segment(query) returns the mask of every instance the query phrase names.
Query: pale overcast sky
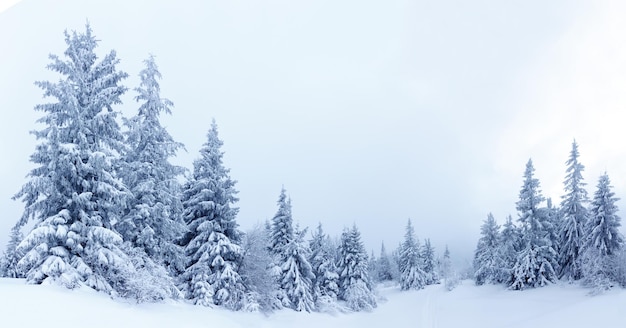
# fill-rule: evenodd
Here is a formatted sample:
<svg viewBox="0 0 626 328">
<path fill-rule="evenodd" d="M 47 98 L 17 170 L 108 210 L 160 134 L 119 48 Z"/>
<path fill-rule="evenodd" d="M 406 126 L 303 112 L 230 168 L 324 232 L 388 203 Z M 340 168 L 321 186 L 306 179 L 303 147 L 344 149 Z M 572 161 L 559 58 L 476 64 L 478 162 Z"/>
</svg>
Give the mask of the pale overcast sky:
<svg viewBox="0 0 626 328">
<path fill-rule="evenodd" d="M 338 235 L 343 227 L 358 224 L 368 249 L 379 250 L 381 240 L 391 249 L 401 240 L 408 217 L 412 219 L 419 239 L 430 238 L 439 252 L 449 243 L 452 255 L 469 259 L 475 246 L 481 222 L 491 210 L 500 223 L 509 213 L 516 219 L 515 207 L 526 161 L 532 156 L 545 195 L 560 203 L 566 160 L 574 137 L 578 140 L 589 193 L 593 193 L 599 175 L 607 169 L 619 197 L 626 194 L 626 163 L 624 117 L 626 96 L 626 5 L 619 1 L 402 1 L 279 1 L 140 1 L 24 0 L 0 14 L 0 105 L 3 115 L 0 131 L 0 209 L 0 245 L 5 245 L 10 228 L 21 214 L 23 204 L 10 199 L 25 181 L 36 140 L 27 132 L 37 128 L 34 106 L 44 101 L 33 81 L 60 78 L 46 69 L 49 53 L 63 55 L 65 29 L 82 31 L 88 19 L 99 41 L 100 55 L 114 48 L 122 61 L 118 68 L 132 75 L 123 84 L 135 88 L 142 60 L 153 52 L 163 75 L 161 94 L 176 103 L 172 115 L 162 120 L 176 140 L 184 143 L 188 149 L 176 161 L 190 169 L 214 116 L 224 141 L 225 161 L 240 191 L 238 220 L 243 230 L 274 215 L 280 189 L 283 184 L 292 198 L 295 221 L 312 228 L 321 220 L 329 234 Z M 137 110 L 132 90 L 118 109 L 130 117 Z"/>
</svg>

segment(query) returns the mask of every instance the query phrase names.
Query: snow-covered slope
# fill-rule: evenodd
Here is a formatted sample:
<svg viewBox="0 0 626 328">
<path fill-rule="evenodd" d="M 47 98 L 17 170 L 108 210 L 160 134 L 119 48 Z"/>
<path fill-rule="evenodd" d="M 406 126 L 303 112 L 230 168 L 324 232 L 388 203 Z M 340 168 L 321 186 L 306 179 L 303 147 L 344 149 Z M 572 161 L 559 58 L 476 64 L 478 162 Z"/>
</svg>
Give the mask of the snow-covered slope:
<svg viewBox="0 0 626 328">
<path fill-rule="evenodd" d="M 112 300 L 103 294 L 84 289 L 71 291 L 60 287 L 25 285 L 23 280 L 0 279 L 0 317 L 4 326 L 37 327 L 62 327 L 87 325 L 91 328 L 110 327 L 281 327 L 394 327 L 578 327 L 619 326 L 624 320 L 624 309 L 626 305 L 626 291 L 620 289 L 598 296 L 587 296 L 588 290 L 575 286 L 564 284 L 520 292 L 506 290 L 500 286 L 474 286 L 472 282 L 466 281 L 449 293 L 442 285 L 430 286 L 421 291 L 401 292 L 395 287 L 380 288 L 380 294 L 388 299 L 374 311 L 369 313 L 336 314 L 302 313 L 286 310 L 270 314 L 232 312 L 220 309 L 211 309 L 172 301 L 156 304 L 135 304 Z"/>
</svg>

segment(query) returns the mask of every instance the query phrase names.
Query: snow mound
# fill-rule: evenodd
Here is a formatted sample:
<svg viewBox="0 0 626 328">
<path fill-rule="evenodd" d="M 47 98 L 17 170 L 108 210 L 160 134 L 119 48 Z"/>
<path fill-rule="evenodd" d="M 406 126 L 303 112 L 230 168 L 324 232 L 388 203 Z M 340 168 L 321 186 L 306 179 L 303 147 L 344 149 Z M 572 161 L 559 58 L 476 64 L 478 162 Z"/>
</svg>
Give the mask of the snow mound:
<svg viewBox="0 0 626 328">
<path fill-rule="evenodd" d="M 298 327 L 511 327 L 557 327 L 614 326 L 623 321 L 623 310 L 626 306 L 626 290 L 611 290 L 599 296 L 589 296 L 589 290 L 575 285 L 555 284 L 542 288 L 519 291 L 508 290 L 501 286 L 476 286 L 470 281 L 464 281 L 452 291 L 447 291 L 443 284 L 427 286 L 424 290 L 401 292 L 398 286 L 380 286 L 378 293 L 387 300 L 372 312 L 327 314 L 321 313 L 300 313 L 290 310 L 283 310 L 271 314 L 236 312 L 221 309 L 195 306 L 179 301 L 169 301 L 153 304 L 138 304 L 112 299 L 104 293 L 99 293 L 87 288 L 69 290 L 53 285 L 25 285 L 24 280 L 4 278 L 0 280 L 0 310 L 4 323 L 8 326 L 33 327 L 66 327 L 78 324 L 93 328 L 116 327 L 277 327 L 292 327 L 297 323 Z"/>
</svg>

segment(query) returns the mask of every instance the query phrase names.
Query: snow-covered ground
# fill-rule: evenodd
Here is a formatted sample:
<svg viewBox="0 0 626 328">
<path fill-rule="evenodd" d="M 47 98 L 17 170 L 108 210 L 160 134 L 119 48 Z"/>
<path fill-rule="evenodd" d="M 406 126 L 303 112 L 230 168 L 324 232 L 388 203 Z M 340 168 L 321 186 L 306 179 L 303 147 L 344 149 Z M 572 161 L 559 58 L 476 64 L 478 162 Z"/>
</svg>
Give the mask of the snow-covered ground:
<svg viewBox="0 0 626 328">
<path fill-rule="evenodd" d="M 205 308 L 172 301 L 156 304 L 135 304 L 112 300 L 104 294 L 85 289 L 69 290 L 55 286 L 43 286 L 25 285 L 23 280 L 0 279 L 0 320 L 5 327 L 58 327 L 87 326 L 91 328 L 108 327 L 265 327 L 394 327 L 567 327 L 581 327 L 618 326 L 624 322 L 626 305 L 626 290 L 614 290 L 599 296 L 588 296 L 588 290 L 572 285 L 560 284 L 538 289 L 522 291 L 509 291 L 500 286 L 474 286 L 471 281 L 466 281 L 452 291 L 446 291 L 442 285 L 430 286 L 422 291 L 400 292 L 397 287 L 381 287 L 378 292 L 388 300 L 380 303 L 378 308 L 370 313 L 356 313 L 331 315 L 318 313 L 298 313 L 287 309 L 270 314 L 231 312 L 226 310 Z"/>
</svg>

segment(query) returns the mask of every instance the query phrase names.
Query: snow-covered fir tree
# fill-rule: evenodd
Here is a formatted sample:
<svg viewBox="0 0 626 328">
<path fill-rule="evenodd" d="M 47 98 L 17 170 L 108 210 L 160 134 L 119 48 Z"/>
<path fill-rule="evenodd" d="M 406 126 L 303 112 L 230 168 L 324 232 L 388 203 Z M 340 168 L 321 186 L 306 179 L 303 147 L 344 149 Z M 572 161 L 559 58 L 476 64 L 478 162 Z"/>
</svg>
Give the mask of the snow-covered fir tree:
<svg viewBox="0 0 626 328">
<path fill-rule="evenodd" d="M 583 257 L 582 262 L 584 278 L 586 284 L 598 289 L 605 289 L 611 286 L 615 279 L 615 268 L 614 261 L 618 256 L 624 242 L 624 238 L 618 229 L 621 225 L 621 219 L 617 214 L 618 209 L 615 203 L 619 198 L 615 197 L 608 175 L 605 173 L 599 179 L 598 185 L 592 201 L 589 213 L 589 219 L 585 227 L 585 234 L 586 238 L 583 247 Z"/>
<path fill-rule="evenodd" d="M 388 255 L 387 255 L 384 243 L 385 242 L 381 243 L 381 248 L 380 255 L 378 259 L 378 279 L 380 282 L 389 281 L 393 280 L 392 265 Z"/>
<path fill-rule="evenodd" d="M 140 104 L 138 114 L 124 122 L 128 129 L 126 136 L 127 150 L 123 155 L 123 160 L 120 171 L 122 179 L 133 195 L 128 205 L 128 210 L 115 227 L 132 246 L 141 248 L 155 261 L 168 267 L 171 265 L 174 271 L 183 271 L 184 265 L 181 247 L 175 244 L 175 240 L 179 239 L 186 230 L 181 216 L 182 206 L 180 199 L 180 185 L 176 179 L 184 173 L 184 168 L 172 164 L 168 161 L 184 146 L 175 141 L 161 124 L 159 118 L 162 113 L 171 114 L 172 101 L 160 97 L 159 79 L 162 77 L 152 55 L 145 62 L 145 68 L 140 72 L 141 84 L 135 90 L 138 94 L 135 98 Z"/>
<path fill-rule="evenodd" d="M 436 266 L 435 251 L 431 244 L 430 239 L 425 239 L 424 245 L 421 250 L 421 255 L 423 266 L 423 270 L 425 274 L 425 281 L 426 285 L 435 284 L 439 282 L 439 279 Z"/>
<path fill-rule="evenodd" d="M 335 252 L 332 248 L 330 237 L 325 234 L 320 222 L 309 243 L 311 253 L 309 261 L 313 269 L 314 276 L 313 283 L 313 291 L 316 308 L 320 309 L 331 306 L 337 300 L 338 288 L 338 275 L 335 260 Z"/>
<path fill-rule="evenodd" d="M 339 298 L 347 302 L 348 307 L 355 311 L 370 311 L 377 306 L 376 299 L 372 291 L 372 287 L 368 275 L 367 255 L 363 246 L 358 228 L 354 225 L 352 229 L 344 229 L 341 236 L 341 243 L 339 247 L 339 261 L 338 265 L 339 279 Z"/>
<path fill-rule="evenodd" d="M 444 287 L 449 291 L 453 290 L 460 282 L 460 278 L 453 266 L 449 249 L 447 244 L 445 247 L 444 253 L 440 261 L 441 272 L 441 276 L 444 281 Z"/>
<path fill-rule="evenodd" d="M 500 233 L 500 255 L 503 262 L 503 266 L 501 272 L 501 276 L 498 280 L 508 285 L 511 285 L 513 281 L 513 271 L 517 258 L 517 254 L 522 248 L 522 239 L 520 230 L 514 223 L 512 217 L 508 215 Z"/>
<path fill-rule="evenodd" d="M 486 219 L 481 226 L 481 235 L 474 256 L 474 277 L 476 285 L 481 285 L 486 283 L 493 284 L 502 282 L 503 275 L 501 271 L 506 267 L 502 258 L 502 254 L 500 242 L 501 240 L 499 231 L 499 227 L 493 215 L 490 212 Z"/>
<path fill-rule="evenodd" d="M 297 231 L 293 224 L 291 201 L 287 198 L 285 189 L 283 187 L 277 203 L 279 208 L 277 212 L 271 220 L 270 235 L 270 243 L 269 248 L 274 256 L 275 276 L 280 287 L 278 298 L 282 299 L 283 305 L 291 308 L 297 311 L 305 311 L 309 312 L 314 309 L 314 301 L 312 280 L 315 279 L 312 268 L 308 260 L 310 251 L 303 238 L 304 231 Z"/>
<path fill-rule="evenodd" d="M 600 177 L 594 197 L 591 204 L 590 215 L 590 219 L 586 227 L 586 239 L 585 248 L 597 248 L 601 255 L 611 255 L 616 253 L 620 250 L 623 243 L 623 237 L 618 229 L 621 225 L 621 219 L 617 214 L 618 209 L 616 203 L 619 199 L 612 190 L 609 177 L 606 173 Z"/>
<path fill-rule="evenodd" d="M 538 287 L 543 286 L 556 280 L 556 273 L 555 271 L 557 254 L 553 248 L 549 236 L 550 224 L 544 211 L 540 210 L 539 205 L 545 200 L 541 193 L 539 180 L 534 177 L 534 168 L 531 160 L 529 160 L 526 165 L 524 176 L 524 182 L 520 191 L 519 200 L 516 207 L 519 212 L 519 220 L 522 226 L 523 242 L 523 247 L 517 256 L 516 263 L 513 269 L 513 282 L 510 288 L 519 290 L 531 287 Z"/>
<path fill-rule="evenodd" d="M 284 248 L 289 242 L 295 238 L 293 227 L 293 220 L 291 214 L 291 204 L 287 197 L 285 188 L 283 186 L 277 202 L 278 210 L 272 219 L 266 223 L 267 234 L 269 243 L 266 248 L 272 257 L 272 261 L 268 265 L 270 269 L 271 275 L 275 282 L 277 287 L 273 294 L 273 298 L 277 300 L 276 305 L 276 309 L 281 309 L 285 307 L 291 308 L 291 303 L 284 290 L 280 287 L 282 282 L 282 272 L 283 254 Z"/>
<path fill-rule="evenodd" d="M 444 252 L 439 262 L 440 274 L 442 278 L 446 279 L 452 275 L 453 274 L 451 258 L 449 249 L 447 245 L 446 244 L 444 251 Z"/>
<path fill-rule="evenodd" d="M 18 269 L 18 262 L 21 258 L 23 254 L 18 251 L 18 244 L 22 241 L 23 237 L 20 226 L 16 225 L 11 229 L 10 238 L 3 255 L 0 259 L 0 277 L 17 278 L 22 278 L 22 273 Z"/>
<path fill-rule="evenodd" d="M 546 198 L 546 206 L 539 209 L 540 214 L 543 218 L 544 224 L 544 229 L 546 230 L 546 234 L 547 238 L 555 252 L 557 253 L 555 270 L 559 271 L 558 260 L 558 256 L 560 248 L 559 241 L 559 226 L 561 225 L 560 216 L 560 209 L 554 205 L 551 198 Z"/>
<path fill-rule="evenodd" d="M 223 142 L 219 139 L 217 125 L 214 119 L 207 135 L 207 141 L 200 150 L 201 157 L 194 161 L 193 174 L 183 188 L 183 218 L 188 230 L 181 243 L 184 247 L 187 260 L 186 269 L 181 275 L 182 289 L 190 300 L 196 304 L 207 306 L 214 304 L 238 311 L 243 305 L 245 289 L 238 271 L 243 259 L 243 250 L 241 246 L 241 236 L 236 219 L 238 208 L 234 206 L 238 200 L 234 182 L 229 175 L 229 169 L 225 168 L 221 149 Z"/>
<path fill-rule="evenodd" d="M 281 266 L 280 286 L 285 292 L 290 302 L 292 308 L 297 311 L 304 311 L 311 312 L 315 307 L 312 281 L 315 277 L 313 270 L 308 260 L 310 253 L 309 247 L 304 240 L 304 236 L 307 230 L 299 231 L 296 227 L 294 230 L 294 239 L 284 246 L 282 257 L 283 259 Z"/>
<path fill-rule="evenodd" d="M 378 281 L 378 260 L 375 255 L 374 251 L 372 250 L 369 257 L 368 258 L 368 275 L 370 278 L 371 283 L 376 284 Z"/>
<path fill-rule="evenodd" d="M 98 42 L 92 32 L 91 27 L 87 24 L 85 32 L 65 33 L 66 50 L 63 57 L 50 55 L 49 69 L 60 74 L 62 78 L 55 83 L 47 81 L 36 83 L 53 102 L 35 106 L 36 111 L 44 112 L 44 116 L 38 121 L 46 127 L 34 133 L 39 142 L 30 160 L 37 166 L 29 173 L 29 180 L 14 197 L 25 202 L 25 210 L 19 225 L 34 221 L 34 227 L 18 246 L 18 251 L 24 255 L 18 264 L 18 269 L 24 273 L 28 283 L 58 283 L 71 288 L 84 284 L 97 290 L 123 294 L 127 286 L 127 280 L 133 269 L 126 254 L 120 249 L 122 238 L 112 227 L 113 223 L 119 220 L 124 203 L 129 199 L 129 193 L 115 173 L 115 168 L 123 142 L 123 136 L 116 120 L 117 112 L 112 109 L 121 102 L 120 97 L 127 89 L 119 83 L 128 75 L 116 69 L 118 62 L 115 51 L 109 52 L 100 60 L 95 52 Z"/>
<path fill-rule="evenodd" d="M 558 235 L 559 239 L 559 259 L 560 277 L 569 280 L 577 280 L 582 278 L 582 272 L 580 260 L 581 250 L 585 238 L 584 229 L 588 219 L 588 212 L 586 206 L 589 200 L 582 174 L 584 167 L 578 160 L 579 156 L 577 141 L 573 141 L 572 147 L 569 158 L 566 162 L 567 167 L 564 185 L 565 194 L 562 198 L 560 214 L 561 222 Z"/>
<path fill-rule="evenodd" d="M 276 255 L 281 255 L 283 252 L 283 248 L 294 239 L 293 219 L 292 218 L 290 201 L 287 198 L 286 191 L 283 186 L 277 203 L 279 208 L 277 212 L 271 220 L 270 241 L 269 248 L 272 253 Z"/>
<path fill-rule="evenodd" d="M 419 246 L 410 218 L 407 224 L 404 240 L 399 251 L 399 265 L 401 290 L 418 289 L 423 289 L 426 283 L 426 274 L 423 270 L 423 265 L 420 253 Z"/>
</svg>

